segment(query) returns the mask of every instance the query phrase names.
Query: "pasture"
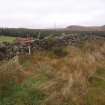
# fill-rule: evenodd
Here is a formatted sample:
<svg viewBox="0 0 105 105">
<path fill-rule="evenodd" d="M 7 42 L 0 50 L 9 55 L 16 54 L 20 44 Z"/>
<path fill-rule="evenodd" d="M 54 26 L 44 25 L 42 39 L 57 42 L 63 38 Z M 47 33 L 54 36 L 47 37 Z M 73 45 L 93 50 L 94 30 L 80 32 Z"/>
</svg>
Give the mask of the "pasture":
<svg viewBox="0 0 105 105">
<path fill-rule="evenodd" d="M 4 35 L 0 36 L 0 43 L 4 42 L 13 43 L 15 41 L 16 37 L 6 36 L 2 36 Z"/>
</svg>

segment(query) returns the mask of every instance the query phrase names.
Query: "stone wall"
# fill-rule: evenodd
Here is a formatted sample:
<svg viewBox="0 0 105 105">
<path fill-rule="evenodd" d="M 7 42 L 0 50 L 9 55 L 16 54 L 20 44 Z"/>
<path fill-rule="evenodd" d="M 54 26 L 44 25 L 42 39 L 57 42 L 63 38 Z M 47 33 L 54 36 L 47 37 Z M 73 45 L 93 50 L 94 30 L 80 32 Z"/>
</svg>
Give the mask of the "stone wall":
<svg viewBox="0 0 105 105">
<path fill-rule="evenodd" d="M 31 51 L 31 53 L 35 52 L 37 50 L 47 50 L 51 49 L 55 47 L 62 47 L 70 45 L 78 45 L 81 41 L 92 40 L 105 40 L 105 38 L 101 36 L 92 35 L 80 34 L 61 34 L 63 35 L 48 37 L 43 38 L 45 39 L 34 39 L 34 42 L 30 45 Z M 9 59 L 19 54 L 28 54 L 28 52 L 29 50 L 27 45 L 15 44 L 17 43 L 11 44 L 7 43 L 4 43 L 0 44 L 0 60 L 7 59 Z"/>
</svg>

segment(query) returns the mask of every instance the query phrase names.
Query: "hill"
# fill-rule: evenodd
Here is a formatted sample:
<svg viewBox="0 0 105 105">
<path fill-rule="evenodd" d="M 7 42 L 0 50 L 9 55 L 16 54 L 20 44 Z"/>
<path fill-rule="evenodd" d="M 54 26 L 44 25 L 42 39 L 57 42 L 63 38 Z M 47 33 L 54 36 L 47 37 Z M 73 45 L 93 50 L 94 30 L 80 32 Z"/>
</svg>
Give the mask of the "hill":
<svg viewBox="0 0 105 105">
<path fill-rule="evenodd" d="M 76 25 L 72 25 L 65 28 L 68 30 L 75 31 L 105 31 L 105 25 L 103 26 L 82 26 Z"/>
</svg>

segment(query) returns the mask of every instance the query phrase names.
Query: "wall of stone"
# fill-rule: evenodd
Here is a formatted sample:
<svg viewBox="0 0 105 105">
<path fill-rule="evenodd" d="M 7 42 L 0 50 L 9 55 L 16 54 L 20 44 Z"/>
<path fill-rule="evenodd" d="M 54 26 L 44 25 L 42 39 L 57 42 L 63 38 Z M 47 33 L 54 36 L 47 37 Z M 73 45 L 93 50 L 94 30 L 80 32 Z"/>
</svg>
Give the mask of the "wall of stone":
<svg viewBox="0 0 105 105">
<path fill-rule="evenodd" d="M 30 45 L 31 51 L 31 53 L 35 52 L 37 50 L 48 50 L 55 47 L 62 47 L 70 45 L 78 45 L 78 43 L 82 42 L 80 41 L 93 40 L 105 40 L 105 37 L 94 35 L 78 34 L 61 34 L 61 35 L 53 37 L 46 37 L 43 39 L 34 39 L 34 42 Z M 7 43 L 4 43 L 0 44 L 0 60 L 6 59 L 10 59 L 15 56 L 19 54 L 28 54 L 29 50 L 27 45 L 15 44 L 17 43 L 11 44 Z"/>
</svg>

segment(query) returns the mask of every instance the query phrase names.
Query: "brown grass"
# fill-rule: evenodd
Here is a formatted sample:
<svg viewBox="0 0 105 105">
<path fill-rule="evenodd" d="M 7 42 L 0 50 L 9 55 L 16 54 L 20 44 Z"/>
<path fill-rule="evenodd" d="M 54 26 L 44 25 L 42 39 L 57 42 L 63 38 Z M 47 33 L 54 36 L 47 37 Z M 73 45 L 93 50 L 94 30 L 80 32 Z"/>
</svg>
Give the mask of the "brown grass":
<svg viewBox="0 0 105 105">
<path fill-rule="evenodd" d="M 97 69 L 101 68 L 105 68 L 105 42 L 101 41 L 93 42 L 86 42 L 81 46 L 77 47 L 73 46 L 68 46 L 66 49 L 66 50 L 68 54 L 64 57 L 57 57 L 50 52 L 46 51 L 41 52 L 37 52 L 31 56 L 26 56 L 21 55 L 19 58 L 19 63 L 15 63 L 13 67 L 11 69 L 16 68 L 18 69 L 16 73 L 19 72 L 18 74 L 19 74 L 16 80 L 20 83 L 24 83 L 25 79 L 26 81 L 28 77 L 35 77 L 35 78 L 40 75 L 48 78 L 47 79 L 45 82 L 41 82 L 36 88 L 42 91 L 48 96 L 43 102 L 44 103 L 40 105 L 84 105 L 88 105 L 87 102 L 87 96 L 89 93 L 89 88 L 90 90 L 89 83 L 89 79 L 96 73 Z M 104 103 L 104 97 L 103 99 L 99 99 L 102 100 Z M 8 71 L 7 74 L 9 75 Z M 3 78 L 6 79 L 6 78 L 7 77 Z"/>
<path fill-rule="evenodd" d="M 80 47 L 70 46 L 66 48 L 68 55 L 64 57 L 58 58 L 57 58 L 48 53 L 50 52 L 40 52 L 36 53 L 29 58 L 31 60 L 31 64 L 30 66 L 32 70 L 33 68 L 33 72 L 45 72 L 49 77 L 53 77 L 47 81 L 49 82 L 44 83 L 37 88 L 39 88 L 45 92 L 48 96 L 48 97 L 45 101 L 46 105 L 64 105 L 67 103 L 68 103 L 67 105 L 71 104 L 76 105 L 84 105 L 86 104 L 84 100 L 88 92 L 88 79 L 96 72 L 97 68 L 105 68 L 105 44 L 102 40 L 101 42 L 99 41 L 95 42 L 91 41 L 93 42 L 86 42 L 81 46 Z"/>
</svg>

